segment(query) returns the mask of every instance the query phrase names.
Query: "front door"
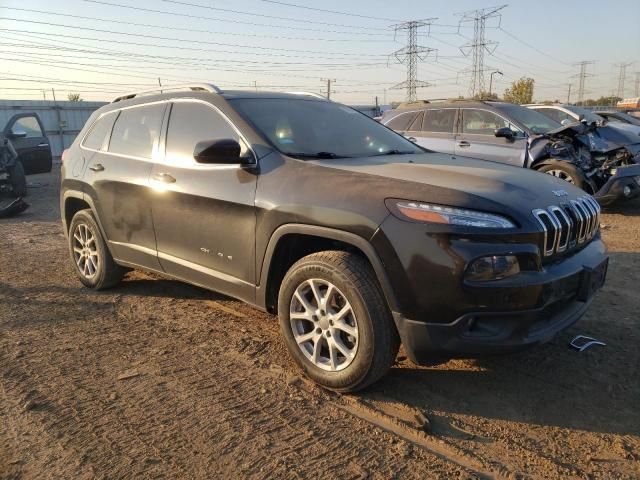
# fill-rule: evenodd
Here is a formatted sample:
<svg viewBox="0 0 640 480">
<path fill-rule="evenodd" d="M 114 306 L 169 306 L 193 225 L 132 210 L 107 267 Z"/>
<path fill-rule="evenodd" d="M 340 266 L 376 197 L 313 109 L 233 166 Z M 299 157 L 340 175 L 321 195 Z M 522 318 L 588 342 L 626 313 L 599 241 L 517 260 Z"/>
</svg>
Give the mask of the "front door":
<svg viewBox="0 0 640 480">
<path fill-rule="evenodd" d="M 230 295 L 243 296 L 255 287 L 255 233 L 256 217 L 254 205 L 257 178 L 255 170 L 248 169 L 239 164 L 230 165 L 197 163 L 192 155 L 198 142 L 220 139 L 232 139 L 240 141 L 245 155 L 252 155 L 238 131 L 217 108 L 206 102 L 186 99 L 175 100 L 171 108 L 166 136 L 166 148 L 165 161 L 154 165 L 151 177 L 155 192 L 151 203 L 160 263 L 166 272 L 183 279 Z"/>
<path fill-rule="evenodd" d="M 5 137 L 10 138 L 15 149 L 27 175 L 32 174 L 51 172 L 52 162 L 51 147 L 40 118 L 34 113 L 26 113 L 24 114 L 18 114 L 12 117 L 7 124 L 3 133 Z"/>
<path fill-rule="evenodd" d="M 463 108 L 460 128 L 455 143 L 455 155 L 493 161 L 521 167 L 525 166 L 526 142 L 526 137 L 524 133 L 498 114 L 487 110 L 472 108 Z M 511 139 L 495 136 L 494 130 L 505 127 L 510 128 L 515 135 Z"/>
</svg>

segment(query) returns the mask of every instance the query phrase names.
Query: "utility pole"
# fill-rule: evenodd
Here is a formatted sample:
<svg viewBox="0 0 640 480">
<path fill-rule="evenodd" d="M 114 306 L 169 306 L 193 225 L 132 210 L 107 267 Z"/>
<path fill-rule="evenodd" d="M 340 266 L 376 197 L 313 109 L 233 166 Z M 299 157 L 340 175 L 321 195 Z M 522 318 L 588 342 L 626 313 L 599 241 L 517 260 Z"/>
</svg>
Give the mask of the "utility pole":
<svg viewBox="0 0 640 480">
<path fill-rule="evenodd" d="M 577 103 L 582 104 L 584 97 L 584 91 L 585 81 L 586 77 L 593 75 L 587 73 L 587 66 L 595 63 L 592 61 L 581 61 L 573 64 L 580 67 L 580 73 L 576 76 L 579 78 L 578 93 L 578 98 Z"/>
<path fill-rule="evenodd" d="M 417 100 L 417 88 L 431 86 L 432 84 L 417 79 L 418 62 L 425 60 L 428 55 L 437 50 L 432 48 L 420 46 L 417 43 L 418 29 L 426 27 L 429 29 L 431 24 L 436 18 L 428 18 L 430 19 L 408 21 L 391 26 L 395 30 L 394 40 L 399 31 L 407 31 L 407 46 L 396 51 L 391 54 L 399 63 L 403 63 L 407 65 L 407 76 L 406 80 L 395 85 L 391 89 L 406 89 L 406 101 L 412 102 Z"/>
<path fill-rule="evenodd" d="M 620 98 L 624 98 L 624 88 L 626 77 L 626 68 L 633 63 L 621 63 L 614 65 L 619 67 L 619 72 L 618 85 L 617 96 Z"/>
<path fill-rule="evenodd" d="M 568 89 L 567 100 L 567 104 L 570 104 L 570 100 L 572 84 L 568 84 Z"/>
<path fill-rule="evenodd" d="M 640 97 L 640 72 L 635 72 L 635 97 Z"/>
<path fill-rule="evenodd" d="M 456 14 L 461 17 L 459 23 L 459 30 L 463 23 L 469 22 L 473 21 L 474 31 L 473 39 L 468 43 L 459 48 L 465 57 L 472 53 L 472 73 L 469 91 L 470 98 L 485 91 L 484 72 L 484 55 L 485 51 L 491 55 L 497 46 L 497 42 L 485 40 L 485 29 L 487 20 L 493 18 L 498 18 L 498 26 L 501 18 L 500 11 L 508 5 L 505 4 L 500 6 L 473 10 Z"/>
<path fill-rule="evenodd" d="M 325 82 L 327 83 L 327 87 L 326 94 L 327 99 L 330 99 L 331 95 L 331 93 L 336 93 L 336 92 L 331 90 L 331 86 L 333 82 L 334 83 L 337 81 L 334 79 L 325 79 L 324 78 L 320 79 L 321 82 Z"/>
<path fill-rule="evenodd" d="M 46 100 L 46 90 L 42 90 L 43 98 L 43 100 L 47 101 Z"/>
</svg>

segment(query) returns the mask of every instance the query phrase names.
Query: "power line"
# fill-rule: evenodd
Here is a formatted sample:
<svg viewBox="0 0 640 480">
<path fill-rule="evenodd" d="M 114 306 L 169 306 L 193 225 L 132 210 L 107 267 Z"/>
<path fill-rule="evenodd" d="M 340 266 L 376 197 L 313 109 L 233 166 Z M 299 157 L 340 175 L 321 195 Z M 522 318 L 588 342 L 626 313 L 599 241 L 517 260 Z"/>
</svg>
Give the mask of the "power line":
<svg viewBox="0 0 640 480">
<path fill-rule="evenodd" d="M 291 7 L 313 11 L 356 17 L 361 18 L 395 22 L 400 21 L 397 19 L 392 19 L 388 18 L 371 16 L 353 13 L 332 10 L 306 6 L 285 2 L 273 0 L 256 0 L 261 2 L 266 3 L 274 4 Z"/>
<path fill-rule="evenodd" d="M 178 12 L 146 8 L 109 2 L 98 0 L 83 0 L 86 2 L 146 12 L 163 14 L 201 20 L 208 20 L 226 23 L 232 23 L 239 24 L 272 28 L 293 30 L 310 31 L 324 33 L 330 33 L 354 35 L 379 36 L 386 36 L 386 34 L 367 31 L 358 32 L 354 31 L 343 31 L 320 29 L 314 29 L 306 27 L 300 27 L 289 25 L 278 25 L 244 21 L 233 19 L 224 19 L 217 17 L 187 14 Z"/>
<path fill-rule="evenodd" d="M 112 30 L 101 29 L 71 25 L 40 21 L 20 19 L 9 17 L 0 17 L 0 20 L 6 20 L 34 24 L 74 29 L 99 33 L 104 33 L 144 38 L 155 40 L 166 40 L 176 42 L 183 42 L 208 45 L 215 45 L 219 46 L 256 49 L 260 50 L 294 52 L 308 54 L 320 54 L 349 57 L 384 57 L 381 55 L 348 53 L 340 52 L 311 51 L 251 45 L 232 44 L 217 42 L 170 37 L 165 37 L 138 33 L 124 32 L 119 32 Z M 224 52 L 226 53 L 257 54 L 254 52 Z M 270 54 L 278 56 L 288 56 L 290 55 Z M 173 47 L 177 49 L 183 47 Z M 330 57 L 321 57 L 324 58 L 332 58 Z"/>
<path fill-rule="evenodd" d="M 460 48 L 463 54 L 465 53 L 464 49 L 472 51 L 472 76 L 469 89 L 469 93 L 472 98 L 475 94 L 485 92 L 484 73 L 484 55 L 485 51 L 492 53 L 497 46 L 496 42 L 486 40 L 485 35 L 486 21 L 491 18 L 501 18 L 500 11 L 508 5 L 499 6 L 480 9 L 459 13 L 460 18 L 460 24 L 466 22 L 473 21 L 474 31 L 473 40 Z M 490 45 L 494 49 L 489 49 Z"/>
<path fill-rule="evenodd" d="M 519 38 L 513 34 L 507 31 L 499 25 L 498 29 L 513 39 L 526 46 L 536 51 L 546 57 L 556 61 L 565 65 L 569 63 L 550 54 L 541 50 Z"/>
<path fill-rule="evenodd" d="M 34 13 L 86 20 L 96 21 L 116 24 L 141 27 L 156 28 L 166 30 L 183 31 L 193 33 L 204 33 L 220 35 L 225 35 L 245 37 L 270 38 L 281 40 L 301 40 L 306 41 L 341 42 L 378 43 L 388 43 L 388 40 L 365 39 L 323 38 L 295 37 L 278 35 L 259 34 L 231 32 L 225 32 L 219 31 L 198 29 L 193 27 L 188 28 L 154 24 L 140 23 L 105 18 L 84 16 L 43 10 L 30 9 L 14 7 L 0 6 L 0 9 L 10 10 L 30 13 Z"/>
<path fill-rule="evenodd" d="M 404 22 L 393 26 L 395 32 L 406 31 L 407 35 L 407 46 L 398 50 L 392 54 L 399 62 L 407 65 L 407 79 L 391 88 L 396 89 L 406 88 L 406 101 L 411 102 L 417 100 L 417 88 L 432 86 L 428 82 L 417 80 L 417 74 L 418 62 L 425 59 L 435 49 L 417 45 L 417 34 L 419 28 L 429 27 L 434 18 L 429 19 Z"/>
</svg>

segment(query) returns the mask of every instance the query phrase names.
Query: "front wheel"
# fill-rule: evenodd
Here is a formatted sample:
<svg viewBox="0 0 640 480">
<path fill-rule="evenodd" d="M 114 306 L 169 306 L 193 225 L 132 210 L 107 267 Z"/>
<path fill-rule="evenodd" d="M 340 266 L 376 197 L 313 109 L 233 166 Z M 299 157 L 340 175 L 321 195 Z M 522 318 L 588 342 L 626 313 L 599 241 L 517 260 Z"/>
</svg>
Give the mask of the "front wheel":
<svg viewBox="0 0 640 480">
<path fill-rule="evenodd" d="M 385 302 L 372 269 L 361 256 L 341 251 L 325 251 L 304 257 L 290 268 L 284 278 L 279 292 L 278 307 L 280 326 L 287 348 L 296 362 L 312 380 L 327 388 L 343 392 L 350 392 L 363 389 L 383 376 L 394 362 L 400 342 L 393 320 Z"/>
<path fill-rule="evenodd" d="M 583 173 L 574 165 L 565 161 L 555 160 L 542 166 L 537 170 L 540 172 L 549 174 L 566 181 L 584 190 L 589 190 L 589 184 L 584 179 Z"/>
</svg>

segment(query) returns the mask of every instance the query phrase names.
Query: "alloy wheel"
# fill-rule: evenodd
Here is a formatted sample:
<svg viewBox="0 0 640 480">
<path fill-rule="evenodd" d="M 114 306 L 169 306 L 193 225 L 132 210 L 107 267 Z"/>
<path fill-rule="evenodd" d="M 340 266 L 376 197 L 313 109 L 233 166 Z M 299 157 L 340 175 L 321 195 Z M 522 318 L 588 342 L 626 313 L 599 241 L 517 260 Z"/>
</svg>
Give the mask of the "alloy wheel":
<svg viewBox="0 0 640 480">
<path fill-rule="evenodd" d="M 294 338 L 298 346 L 307 359 L 314 365 L 326 371 L 340 371 L 350 365 L 355 358 L 358 346 L 359 331 L 355 314 L 348 300 L 336 286 L 326 280 L 316 279 L 309 279 L 300 284 L 296 289 L 291 300 L 289 318 Z"/>
<path fill-rule="evenodd" d="M 576 184 L 572 176 L 566 172 L 562 170 L 557 169 L 554 169 L 546 171 L 546 173 L 568 182 L 572 184 Z"/>
<path fill-rule="evenodd" d="M 81 223 L 75 227 L 73 234 L 73 255 L 78 269 L 85 278 L 90 279 L 94 277 L 98 272 L 99 260 L 95 237 L 88 225 Z"/>
</svg>

